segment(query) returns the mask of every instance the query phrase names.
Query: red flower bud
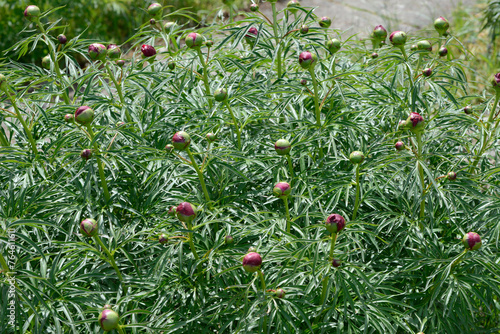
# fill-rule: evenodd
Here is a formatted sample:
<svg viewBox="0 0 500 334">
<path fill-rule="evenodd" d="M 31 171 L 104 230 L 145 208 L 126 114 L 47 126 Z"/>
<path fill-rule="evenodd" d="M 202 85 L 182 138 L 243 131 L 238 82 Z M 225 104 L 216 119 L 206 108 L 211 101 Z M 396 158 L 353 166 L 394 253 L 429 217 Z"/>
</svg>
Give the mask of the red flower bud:
<svg viewBox="0 0 500 334">
<path fill-rule="evenodd" d="M 89 55 L 92 60 L 97 60 L 104 61 L 106 56 L 107 50 L 105 46 L 101 44 L 97 43 L 96 43 L 89 45 L 88 51 Z"/>
<path fill-rule="evenodd" d="M 156 55 L 156 51 L 154 47 L 153 46 L 144 44 L 144 45 L 141 46 L 141 51 L 143 55 L 143 57 L 151 57 Z"/>
<path fill-rule="evenodd" d="M 260 270 L 262 263 L 262 259 L 260 255 L 260 254 L 253 252 L 246 254 L 243 259 L 242 263 L 244 270 L 248 272 L 253 273 L 259 270 Z"/>
<path fill-rule="evenodd" d="M 426 77 L 428 77 L 432 75 L 432 69 L 430 68 L 426 68 L 422 71 L 422 75 Z"/>
<path fill-rule="evenodd" d="M 452 171 L 447 174 L 447 178 L 450 180 L 455 180 L 457 177 L 457 173 L 453 171 Z"/>
<path fill-rule="evenodd" d="M 482 245 L 482 242 L 480 237 L 478 233 L 472 232 L 468 232 L 470 233 L 465 234 L 462 240 L 463 244 L 466 249 L 474 251 L 480 249 Z"/>
<path fill-rule="evenodd" d="M 406 121 L 407 126 L 409 126 L 410 131 L 416 134 L 424 131 L 425 125 L 424 118 L 419 114 L 415 112 L 412 112 Z"/>
<path fill-rule="evenodd" d="M 67 39 L 65 35 L 61 34 L 57 36 L 57 38 L 60 44 L 64 44 L 63 45 L 67 43 Z"/>
<path fill-rule="evenodd" d="M 407 36 L 405 32 L 401 31 L 396 31 L 392 32 L 389 38 L 391 43 L 394 45 L 392 46 L 401 46 L 405 44 L 407 39 Z"/>
<path fill-rule="evenodd" d="M 373 38 L 379 41 L 386 40 L 387 36 L 387 30 L 381 25 L 377 25 L 373 30 L 372 37 L 373 35 Z"/>
<path fill-rule="evenodd" d="M 403 142 L 399 141 L 395 144 L 395 147 L 397 151 L 401 151 L 405 149 L 405 144 Z"/>
<path fill-rule="evenodd" d="M 316 55 L 313 53 L 307 51 L 303 51 L 305 52 L 300 53 L 299 58 L 299 63 L 301 67 L 305 69 L 309 69 L 310 67 L 314 67 L 316 64 L 318 59 Z"/>
<path fill-rule="evenodd" d="M 345 226 L 345 220 L 341 215 L 337 214 L 331 214 L 326 220 L 325 226 L 327 230 L 331 233 L 339 233 Z"/>
<path fill-rule="evenodd" d="M 81 158 L 85 160 L 85 161 L 89 160 L 92 156 L 92 151 L 89 149 L 84 149 L 83 151 L 82 149 L 81 155 L 80 153 Z"/>
<path fill-rule="evenodd" d="M 177 218 L 181 221 L 186 223 L 190 223 L 196 218 L 197 214 L 196 207 L 191 204 L 191 203 L 187 202 L 183 202 L 178 205 L 176 209 L 177 214 Z"/>
</svg>

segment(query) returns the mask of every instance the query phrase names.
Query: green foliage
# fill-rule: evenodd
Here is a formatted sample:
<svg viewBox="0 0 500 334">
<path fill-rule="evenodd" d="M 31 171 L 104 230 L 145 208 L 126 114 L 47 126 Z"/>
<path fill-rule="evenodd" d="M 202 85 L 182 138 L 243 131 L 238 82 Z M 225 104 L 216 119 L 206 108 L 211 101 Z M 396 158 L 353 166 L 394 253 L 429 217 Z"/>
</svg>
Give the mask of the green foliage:
<svg viewBox="0 0 500 334">
<path fill-rule="evenodd" d="M 74 35 L 62 49 L 55 40 L 61 25 L 42 17 L 39 30 L 31 30 L 8 50 L 9 59 L 0 68 L 7 80 L 1 91 L 0 216 L 1 294 L 8 301 L 9 277 L 16 277 L 18 331 L 36 333 L 99 333 L 98 317 L 107 303 L 120 315 L 119 333 L 415 333 L 496 333 L 500 330 L 499 199 L 498 132 L 498 97 L 492 89 L 475 94 L 464 72 L 469 63 L 454 56 L 466 51 L 454 35 L 430 38 L 434 51 L 410 51 L 410 46 L 424 38 L 408 33 L 408 43 L 400 49 L 385 45 L 375 51 L 380 55 L 372 60 L 370 41 L 343 40 L 341 49 L 332 56 L 324 41 L 340 37 L 341 30 L 320 28 L 312 8 L 299 8 L 297 15 L 288 13 L 274 25 L 256 13 L 247 13 L 237 24 L 217 16 L 196 32 L 215 42 L 212 48 L 188 49 L 182 42 L 193 29 L 180 24 L 171 30 L 160 28 L 174 15 L 197 22 L 196 15 L 182 9 L 168 14 L 154 26 L 143 24 L 129 40 L 131 57 L 123 68 L 110 61 L 89 61 L 86 51 L 93 40 Z M 37 45 L 48 49 L 52 59 L 48 69 L 15 61 L 20 54 L 31 54 Z M 252 246 L 262 257 L 262 272 L 249 273 L 242 269 L 242 258 Z M 63 120 L 83 105 L 96 111 L 89 127 Z M 187 131 L 192 141 L 186 151 L 165 151 L 177 131 Z M 181 221 L 168 211 L 184 201 L 196 206 L 196 218 Z M 338 234 L 327 234 L 325 219 L 334 212 L 344 217 L 346 225 Z M 464 251 L 461 238 L 472 230 L 482 237 L 482 247 L 476 251 Z M 99 237 L 83 237 L 79 222 L 90 217 L 98 222 Z M 319 55 L 316 65 L 304 71 L 297 60 L 304 50 Z M 276 198 L 272 192 L 277 182 L 288 182 L 293 190 L 288 198 Z M 0 308 L 0 333 L 14 333 L 5 305 Z M 278 155 L 272 145 L 282 137 L 292 145 L 289 157 Z M 145 43 L 156 47 L 156 58 L 143 59 L 136 48 Z M 4 264 L 11 231 L 15 237 L 15 262 Z M 352 151 L 364 152 L 365 160 L 354 166 L 348 159 Z M 228 90 L 227 100 L 215 101 L 213 94 L 221 86 Z M 409 113 L 418 112 L 425 120 L 415 129 Z M 436 55 L 441 44 L 449 49 L 447 58 Z M 79 157 L 83 149 L 93 150 L 89 161 Z M 403 140 L 407 149 L 396 152 L 394 143 Z M 75 57 L 85 58 L 90 65 L 81 69 Z M 247 36 L 250 26 L 260 31 L 254 39 Z M 420 76 L 422 68 L 433 68 L 431 77 Z M 297 31 L 304 23 L 311 28 L 306 35 Z M 474 114 L 466 115 L 462 108 L 471 103 Z M 273 292 L 280 287 L 287 293 L 281 299 Z M 218 140 L 209 144 L 206 134 L 214 133 Z M 158 235 L 166 234 L 170 241 L 160 244 Z M 451 170 L 457 173 L 456 181 L 445 177 Z M 340 259 L 340 267 L 332 267 L 332 259 Z M 225 236 L 232 235 L 234 243 L 225 243 Z"/>
</svg>

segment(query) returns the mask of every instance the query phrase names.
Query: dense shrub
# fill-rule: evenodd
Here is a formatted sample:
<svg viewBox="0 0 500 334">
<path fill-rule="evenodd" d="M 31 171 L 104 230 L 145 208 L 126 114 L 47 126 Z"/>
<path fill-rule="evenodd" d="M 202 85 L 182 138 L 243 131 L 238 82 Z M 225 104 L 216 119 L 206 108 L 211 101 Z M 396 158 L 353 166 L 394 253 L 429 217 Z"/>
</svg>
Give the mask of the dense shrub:
<svg viewBox="0 0 500 334">
<path fill-rule="evenodd" d="M 456 56 L 465 51 L 444 17 L 436 21 L 437 32 L 429 39 L 399 31 L 392 33 L 377 25 L 370 41 L 341 40 L 340 30 L 310 9 L 294 4 L 284 11 L 284 19 L 265 18 L 253 10 L 237 23 L 218 17 L 199 30 L 167 22 L 158 9 L 150 9 L 152 22 L 143 25 L 131 39 L 131 60 L 120 57 L 116 39 L 103 43 L 69 36 L 67 43 L 59 46 L 59 29 L 42 16 L 40 24 L 34 11 L 28 16 L 38 28 L 16 44 L 1 68 L 1 161 L 2 297 L 9 302 L 9 289 L 16 290 L 16 327 L 22 333 L 91 333 L 115 329 L 120 333 L 283 333 L 494 333 L 499 331 L 499 186 L 498 152 L 500 73 L 489 79 L 488 89 L 480 94 L 472 93 L 464 69 L 468 63 Z M 32 50 L 38 44 L 51 50 L 42 67 L 16 62 L 18 52 Z M 0 332 L 13 333 L 7 302 L 0 310 Z M 82 69 L 74 57 L 84 57 L 89 65 Z"/>
</svg>

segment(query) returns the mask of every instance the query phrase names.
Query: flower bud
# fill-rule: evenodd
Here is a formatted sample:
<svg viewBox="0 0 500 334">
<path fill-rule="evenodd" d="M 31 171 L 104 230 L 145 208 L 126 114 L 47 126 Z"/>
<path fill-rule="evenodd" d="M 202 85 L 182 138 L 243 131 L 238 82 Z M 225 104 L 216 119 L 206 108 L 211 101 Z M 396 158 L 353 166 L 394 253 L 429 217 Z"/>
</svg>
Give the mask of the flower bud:
<svg viewBox="0 0 500 334">
<path fill-rule="evenodd" d="M 169 61 L 168 63 L 168 67 L 170 70 L 174 70 L 176 66 L 176 63 L 173 61 Z"/>
<path fill-rule="evenodd" d="M 166 22 L 164 26 L 165 30 L 168 32 L 172 31 L 177 25 L 175 22 L 169 21 L 170 22 Z"/>
<path fill-rule="evenodd" d="M 197 214 L 196 207 L 190 203 L 188 202 L 183 202 L 178 205 L 176 209 L 177 217 L 179 220 L 186 223 L 190 223 L 196 218 Z"/>
<path fill-rule="evenodd" d="M 65 122 L 69 123 L 74 121 L 74 115 L 72 114 L 66 114 L 64 117 Z"/>
<path fill-rule="evenodd" d="M 153 18 L 151 18 L 149 22 L 151 23 L 149 24 L 153 26 L 156 25 L 156 20 Z"/>
<path fill-rule="evenodd" d="M 80 223 L 80 230 L 83 235 L 87 237 L 91 237 L 95 236 L 98 232 L 98 224 L 94 219 L 88 218 L 87 218 Z"/>
<path fill-rule="evenodd" d="M 372 38 L 374 38 L 376 40 L 381 41 L 385 41 L 387 37 L 387 31 L 382 25 L 378 25 L 373 29 Z"/>
<path fill-rule="evenodd" d="M 247 250 L 247 253 L 256 252 L 256 248 L 252 246 Z"/>
<path fill-rule="evenodd" d="M 395 147 L 397 151 L 401 151 L 405 149 L 405 144 L 403 142 L 399 141 L 395 144 Z"/>
<path fill-rule="evenodd" d="M 175 149 L 173 145 L 172 144 L 168 144 L 165 147 L 165 151 L 166 149 L 167 153 L 172 153 L 174 150 Z"/>
<path fill-rule="evenodd" d="M 227 99 L 228 93 L 226 89 L 221 87 L 214 91 L 214 99 L 219 102 L 225 101 Z"/>
<path fill-rule="evenodd" d="M 326 47 L 329 51 L 329 52 L 333 54 L 339 51 L 341 47 L 341 43 L 340 40 L 336 39 L 333 39 L 326 42 Z"/>
<path fill-rule="evenodd" d="M 432 47 L 431 43 L 427 40 L 424 40 L 417 42 L 417 49 L 420 51 L 432 51 Z"/>
<path fill-rule="evenodd" d="M 183 131 L 178 131 L 180 132 L 175 133 L 172 139 L 172 143 L 175 149 L 180 150 L 184 150 L 190 146 L 191 140 L 189 134 Z"/>
<path fill-rule="evenodd" d="M 217 138 L 217 137 L 214 133 L 210 132 L 211 133 L 207 133 L 206 138 L 209 143 L 210 143 L 214 142 Z"/>
<path fill-rule="evenodd" d="M 244 256 L 242 263 L 243 267 L 246 272 L 253 273 L 261 269 L 262 261 L 261 255 L 255 252 L 250 252 Z"/>
<path fill-rule="evenodd" d="M 405 44 L 407 39 L 407 36 L 405 32 L 401 31 L 396 31 L 392 32 L 389 38 L 391 43 L 394 45 L 392 46 L 401 46 Z"/>
<path fill-rule="evenodd" d="M 298 0 L 290 0 L 287 4 L 287 9 L 293 14 L 295 14 L 297 12 L 297 8 L 300 7 L 300 4 Z"/>
<path fill-rule="evenodd" d="M 430 68 L 426 68 L 422 71 L 422 75 L 426 77 L 428 77 L 432 75 L 432 69 Z"/>
<path fill-rule="evenodd" d="M 174 216 L 172 217 L 176 216 L 176 208 L 175 206 L 171 206 L 168 212 L 169 217 L 170 216 Z"/>
<path fill-rule="evenodd" d="M 161 4 L 157 3 L 152 3 L 147 9 L 147 11 L 151 18 L 152 17 L 157 17 L 161 16 L 162 11 L 162 7 Z"/>
<path fill-rule="evenodd" d="M 116 45 L 115 44 L 111 44 L 107 46 L 107 54 L 109 58 L 113 60 L 117 60 L 121 56 L 121 52 L 120 48 Z"/>
<path fill-rule="evenodd" d="M 194 33 L 189 33 L 185 39 L 185 44 L 190 48 L 200 48 L 203 43 L 203 39 L 202 35 L 192 32 Z"/>
<path fill-rule="evenodd" d="M 301 85 L 306 86 L 307 84 L 307 80 L 305 79 L 301 79 L 300 82 Z"/>
<path fill-rule="evenodd" d="M 123 126 L 126 124 L 122 121 L 119 121 L 114 125 L 118 128 Z"/>
<path fill-rule="evenodd" d="M 449 172 L 447 175 L 447 179 L 451 180 L 455 180 L 457 177 L 457 173 L 453 171 Z"/>
<path fill-rule="evenodd" d="M 443 46 L 439 49 L 438 53 L 440 57 L 445 57 L 448 53 L 448 51 L 446 47 Z"/>
<path fill-rule="evenodd" d="M 275 291 L 276 297 L 277 297 L 281 299 L 285 297 L 285 291 L 283 289 L 279 288 Z"/>
<path fill-rule="evenodd" d="M 0 74 L 0 89 L 2 89 L 2 90 L 7 88 L 7 81 L 6 77 L 2 74 Z"/>
<path fill-rule="evenodd" d="M 30 5 L 28 6 L 27 6 L 24 12 L 24 14 L 25 18 L 32 22 L 36 21 L 40 15 L 41 12 L 40 11 L 39 7 L 38 7 L 34 5 Z"/>
<path fill-rule="evenodd" d="M 353 164 L 360 164 L 364 161 L 365 157 L 363 153 L 359 151 L 354 151 L 350 154 L 349 159 Z"/>
<path fill-rule="evenodd" d="M 412 46 L 411 44 L 410 50 L 412 51 L 416 51 L 418 48 L 419 47 L 415 44 L 413 44 Z"/>
<path fill-rule="evenodd" d="M 327 217 L 325 226 L 327 230 L 331 233 L 339 233 L 345 226 L 345 220 L 341 215 L 337 214 L 331 214 L 331 215 Z"/>
<path fill-rule="evenodd" d="M 500 72 L 494 75 L 491 80 L 492 87 L 494 88 L 497 93 L 500 92 Z M 495 108 L 497 107 L 495 106 L 494 106 Z"/>
<path fill-rule="evenodd" d="M 166 244 L 168 241 L 168 236 L 165 234 L 163 233 L 159 235 L 158 240 L 160 244 Z"/>
<path fill-rule="evenodd" d="M 121 59 L 119 59 L 115 61 L 115 64 L 120 67 L 122 68 L 125 64 L 125 60 Z"/>
<path fill-rule="evenodd" d="M 378 56 L 378 53 L 375 53 L 375 52 L 371 54 L 371 58 L 373 59 L 378 58 L 379 54 Z"/>
<path fill-rule="evenodd" d="M 246 42 L 247 42 L 252 48 L 258 35 L 258 29 L 254 27 L 250 27 L 244 37 Z"/>
<path fill-rule="evenodd" d="M 97 60 L 104 61 L 106 56 L 106 47 L 103 45 L 98 43 L 94 43 L 89 46 L 88 51 L 90 58 L 95 61 Z"/>
<path fill-rule="evenodd" d="M 339 259 L 335 259 L 335 257 L 332 261 L 332 266 L 336 268 L 340 266 L 341 265 L 341 261 Z"/>
<path fill-rule="evenodd" d="M 143 58 L 145 58 L 152 57 L 156 55 L 156 51 L 154 47 L 153 46 L 144 44 L 144 45 L 141 46 L 141 50 Z"/>
<path fill-rule="evenodd" d="M 398 130 L 405 130 L 407 126 L 407 121 L 405 120 L 400 120 L 398 124 Z"/>
<path fill-rule="evenodd" d="M 464 113 L 468 115 L 471 114 L 472 114 L 473 111 L 471 106 L 468 106 L 464 107 Z"/>
<path fill-rule="evenodd" d="M 92 156 L 92 151 L 89 149 L 84 149 L 84 151 L 83 149 L 80 155 L 83 160 L 88 161 Z"/>
<path fill-rule="evenodd" d="M 205 45 L 209 48 L 213 46 L 214 42 L 211 40 L 207 40 L 205 43 Z"/>
<path fill-rule="evenodd" d="M 43 68 L 48 69 L 50 69 L 51 63 L 51 59 L 49 55 L 48 55 L 44 57 L 43 56 L 41 63 Z"/>
<path fill-rule="evenodd" d="M 280 182 L 276 184 L 273 189 L 273 194 L 277 197 L 283 199 L 285 199 L 290 195 L 291 191 L 291 187 L 288 183 L 284 182 Z"/>
<path fill-rule="evenodd" d="M 406 121 L 407 126 L 409 126 L 409 130 L 415 134 L 423 132 L 425 127 L 425 124 L 423 116 L 415 112 L 412 112 Z"/>
<path fill-rule="evenodd" d="M 58 40 L 60 44 L 64 44 L 63 45 L 67 43 L 67 37 L 63 34 L 59 34 L 57 37 Z"/>
<path fill-rule="evenodd" d="M 470 233 L 465 234 L 462 240 L 463 244 L 466 249 L 474 251 L 480 249 L 482 245 L 481 239 L 479 235 L 480 234 L 478 234 L 474 232 L 468 232 Z"/>
<path fill-rule="evenodd" d="M 110 309 L 106 309 L 101 312 L 101 313 L 98 318 L 98 321 L 101 327 L 104 331 L 110 331 L 117 328 L 119 325 L 119 315 L 114 311 Z"/>
<path fill-rule="evenodd" d="M 234 238 L 232 236 L 228 235 L 226 236 L 225 237 L 225 244 L 230 245 L 232 245 L 234 242 Z"/>
<path fill-rule="evenodd" d="M 105 304 L 103 307 L 103 309 L 112 309 L 112 306 L 109 304 Z"/>
<path fill-rule="evenodd" d="M 445 34 L 449 27 L 449 23 L 444 17 L 440 16 L 434 22 L 434 26 L 439 35 L 442 36 Z"/>
<path fill-rule="evenodd" d="M 84 125 L 90 124 L 92 121 L 94 117 L 94 110 L 87 106 L 81 106 L 75 111 L 74 118 L 77 123 Z"/>
<path fill-rule="evenodd" d="M 251 4 L 250 6 L 250 10 L 253 12 L 255 12 L 259 11 L 259 7 L 258 4 Z"/>
<path fill-rule="evenodd" d="M 329 28 L 331 25 L 331 20 L 330 18 L 325 16 L 326 17 L 322 17 L 318 22 L 319 26 L 323 28 Z"/>
<path fill-rule="evenodd" d="M 303 51 L 305 52 L 300 53 L 299 58 L 299 62 L 300 66 L 304 69 L 308 69 L 315 66 L 318 60 L 316 54 L 307 51 Z"/>
<path fill-rule="evenodd" d="M 289 141 L 285 139 L 279 139 L 275 144 L 275 149 L 277 154 L 283 156 L 289 154 L 289 153 L 291 149 L 291 145 Z"/>
<path fill-rule="evenodd" d="M 309 31 L 309 27 L 306 25 L 302 25 L 300 29 L 300 33 L 303 34 L 307 34 Z"/>
</svg>

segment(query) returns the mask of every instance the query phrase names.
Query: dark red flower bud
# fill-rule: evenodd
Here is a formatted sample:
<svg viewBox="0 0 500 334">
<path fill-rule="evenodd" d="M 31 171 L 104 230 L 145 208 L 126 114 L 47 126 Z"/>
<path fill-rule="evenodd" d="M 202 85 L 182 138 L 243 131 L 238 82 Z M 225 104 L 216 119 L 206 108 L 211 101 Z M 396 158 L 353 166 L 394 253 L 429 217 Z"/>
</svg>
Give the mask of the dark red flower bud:
<svg viewBox="0 0 500 334">
<path fill-rule="evenodd" d="M 81 155 L 80 153 L 81 158 L 85 160 L 85 161 L 89 160 L 92 156 L 92 151 L 89 149 L 84 149 L 83 151 L 82 149 Z"/>
<path fill-rule="evenodd" d="M 401 151 L 405 149 L 405 144 L 403 142 L 399 141 L 395 144 L 395 147 L 397 151 Z"/>
<path fill-rule="evenodd" d="M 500 72 L 493 75 L 493 76 L 491 80 L 492 85 L 494 89 L 498 92 L 500 92 Z M 495 107 L 496 109 L 496 106 Z"/>
<path fill-rule="evenodd" d="M 74 118 L 77 123 L 84 125 L 90 124 L 92 121 L 94 117 L 94 112 L 90 107 L 86 106 L 81 106 L 75 111 Z"/>
<path fill-rule="evenodd" d="M 301 85 L 306 86 L 307 84 L 307 80 L 305 79 L 301 79 L 300 82 Z"/>
<path fill-rule="evenodd" d="M 457 177 L 457 173 L 453 171 L 452 171 L 447 174 L 447 178 L 450 180 L 455 180 Z"/>
<path fill-rule="evenodd" d="M 151 23 L 149 24 L 153 26 L 156 25 L 156 20 L 153 18 L 151 18 L 149 22 Z"/>
<path fill-rule="evenodd" d="M 317 62 L 318 58 L 317 58 L 316 54 L 307 51 L 303 51 L 305 52 L 300 53 L 299 58 L 299 63 L 302 68 L 307 69 L 308 69 L 315 66 Z"/>
<path fill-rule="evenodd" d="M 253 47 L 253 46 L 258 35 L 258 29 L 254 27 L 250 27 L 244 37 L 246 42 L 251 46 Z"/>
<path fill-rule="evenodd" d="M 309 31 L 309 27 L 306 25 L 302 25 L 300 29 L 300 33 L 303 34 L 307 34 Z"/>
<path fill-rule="evenodd" d="M 336 268 L 340 266 L 341 265 L 341 261 L 338 259 L 333 259 L 332 262 L 332 266 Z"/>
<path fill-rule="evenodd" d="M 106 57 L 107 50 L 105 46 L 101 44 L 97 43 L 96 43 L 89 45 L 88 51 L 89 55 L 92 60 L 97 60 L 104 61 Z"/>
<path fill-rule="evenodd" d="M 474 232 L 468 232 L 470 233 L 465 234 L 462 240 L 463 244 L 466 249 L 474 251 L 480 249 L 482 245 L 481 239 L 479 235 L 480 234 L 478 234 Z"/>
<path fill-rule="evenodd" d="M 273 189 L 273 193 L 276 197 L 280 198 L 285 199 L 290 195 L 291 191 L 291 187 L 288 183 L 284 182 L 280 182 L 276 184 Z"/>
<path fill-rule="evenodd" d="M 409 126 L 409 130 L 415 134 L 420 133 L 424 131 L 425 124 L 423 116 L 415 112 L 412 112 L 406 121 L 407 126 Z"/>
<path fill-rule="evenodd" d="M 94 219 L 88 218 L 87 218 L 80 223 L 80 230 L 83 235 L 87 237 L 91 237 L 95 236 L 98 232 L 98 224 Z"/>
<path fill-rule="evenodd" d="M 289 141 L 285 139 L 279 139 L 275 144 L 275 150 L 277 154 L 282 156 L 285 155 L 289 154 L 289 153 L 291 149 L 291 145 Z"/>
<path fill-rule="evenodd" d="M 175 149 L 180 150 L 184 150 L 190 146 L 191 140 L 189 134 L 183 131 L 178 131 L 180 132 L 175 133 L 172 139 L 172 143 Z"/>
<path fill-rule="evenodd" d="M 57 36 L 57 38 L 60 44 L 65 44 L 67 43 L 67 39 L 65 35 L 61 34 Z"/>
<path fill-rule="evenodd" d="M 143 57 L 151 57 L 156 55 L 156 51 L 154 47 L 153 46 L 144 44 L 144 45 L 141 46 L 141 51 L 143 55 Z"/>
<path fill-rule="evenodd" d="M 188 202 L 183 202 L 178 205 L 176 209 L 177 214 L 177 218 L 181 221 L 186 223 L 190 223 L 196 218 L 197 214 L 196 207 L 190 203 Z"/>
<path fill-rule="evenodd" d="M 163 233 L 159 235 L 158 240 L 160 244 L 166 244 L 168 241 L 168 236 L 165 234 Z"/>
<path fill-rule="evenodd" d="M 345 226 L 345 220 L 341 215 L 337 214 L 331 214 L 326 220 L 325 228 L 331 233 L 339 233 Z"/>
<path fill-rule="evenodd" d="M 253 252 L 246 254 L 243 259 L 242 263 L 244 270 L 248 272 L 253 273 L 259 270 L 260 270 L 262 263 L 262 259 L 260 255 L 260 254 Z"/>
<path fill-rule="evenodd" d="M 428 77 L 432 75 L 432 69 L 430 68 L 426 68 L 422 71 L 422 75 L 426 77 Z"/>
<path fill-rule="evenodd" d="M 276 297 L 277 297 L 281 299 L 285 297 L 285 291 L 283 289 L 279 288 L 275 291 Z"/>
<path fill-rule="evenodd" d="M 443 46 L 439 49 L 438 53 L 440 57 L 445 57 L 448 53 L 448 51 L 446 47 Z"/>
<path fill-rule="evenodd" d="M 464 113 L 470 115 L 468 114 L 472 114 L 473 111 L 471 106 L 468 106 L 464 107 Z"/>
</svg>

